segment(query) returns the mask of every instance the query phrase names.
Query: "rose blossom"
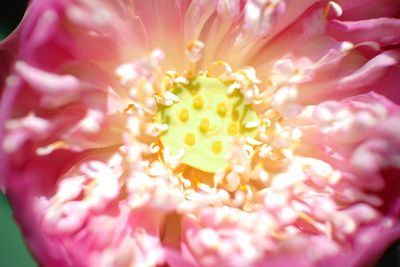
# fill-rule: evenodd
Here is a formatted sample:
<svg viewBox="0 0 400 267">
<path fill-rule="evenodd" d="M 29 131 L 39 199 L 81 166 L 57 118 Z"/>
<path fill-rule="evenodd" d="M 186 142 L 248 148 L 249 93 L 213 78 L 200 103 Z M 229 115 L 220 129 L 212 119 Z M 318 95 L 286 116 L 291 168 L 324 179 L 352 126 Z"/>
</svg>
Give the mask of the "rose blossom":
<svg viewBox="0 0 400 267">
<path fill-rule="evenodd" d="M 0 109 L 1 169 L 0 185 L 9 199 L 28 246 L 41 266 L 294 266 L 371 266 L 390 244 L 400 237 L 399 211 L 400 127 L 400 64 L 400 2 L 396 0 L 329 1 L 307 0 L 192 0 L 130 0 L 32 0 L 20 27 L 0 45 L 2 97 Z"/>
</svg>

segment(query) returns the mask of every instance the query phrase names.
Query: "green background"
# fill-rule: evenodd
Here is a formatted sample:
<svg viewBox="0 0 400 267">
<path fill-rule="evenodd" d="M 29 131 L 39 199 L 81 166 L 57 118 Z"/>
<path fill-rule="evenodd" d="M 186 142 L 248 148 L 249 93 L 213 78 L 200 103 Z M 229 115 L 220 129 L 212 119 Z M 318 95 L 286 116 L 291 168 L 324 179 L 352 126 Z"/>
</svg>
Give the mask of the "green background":
<svg viewBox="0 0 400 267">
<path fill-rule="evenodd" d="M 4 195 L 0 193 L 0 267 L 26 267 L 37 266 L 33 260 L 29 253 L 25 247 L 22 237 L 12 217 L 12 212 L 10 208 Z"/>
</svg>

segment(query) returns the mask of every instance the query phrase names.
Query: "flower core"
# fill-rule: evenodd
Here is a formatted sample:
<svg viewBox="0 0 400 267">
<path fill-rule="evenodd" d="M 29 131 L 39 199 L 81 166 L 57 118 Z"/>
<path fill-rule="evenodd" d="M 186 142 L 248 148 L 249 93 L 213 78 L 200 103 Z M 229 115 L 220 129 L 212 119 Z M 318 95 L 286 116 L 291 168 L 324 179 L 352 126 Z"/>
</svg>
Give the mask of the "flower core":
<svg viewBox="0 0 400 267">
<path fill-rule="evenodd" d="M 230 83 L 222 81 L 216 78 L 203 77 L 199 76 L 188 80 L 188 83 L 176 83 L 170 91 L 175 97 L 173 105 L 160 105 L 157 114 L 158 123 L 168 126 L 168 130 L 164 131 L 160 137 L 161 142 L 164 147 L 169 147 L 171 155 L 178 155 L 183 148 L 184 155 L 181 161 L 182 163 L 205 172 L 214 173 L 228 166 L 226 159 L 230 154 L 232 145 L 232 140 L 237 136 L 254 138 L 257 134 L 257 128 L 244 127 L 248 123 L 254 123 L 258 122 L 258 117 L 250 105 L 245 103 L 243 95 L 236 90 L 230 94 L 228 90 Z"/>
</svg>

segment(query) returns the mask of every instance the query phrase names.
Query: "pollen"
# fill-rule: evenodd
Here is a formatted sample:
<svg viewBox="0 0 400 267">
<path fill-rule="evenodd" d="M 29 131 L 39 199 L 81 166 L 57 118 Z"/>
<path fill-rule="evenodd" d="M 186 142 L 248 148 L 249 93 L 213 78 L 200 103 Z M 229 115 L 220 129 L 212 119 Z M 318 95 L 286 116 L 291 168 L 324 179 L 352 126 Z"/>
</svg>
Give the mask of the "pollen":
<svg viewBox="0 0 400 267">
<path fill-rule="evenodd" d="M 195 135 L 192 133 L 187 133 L 185 136 L 184 140 L 185 144 L 190 145 L 188 146 L 193 146 L 195 144 L 196 140 Z"/>
<path fill-rule="evenodd" d="M 203 99 L 200 95 L 196 95 L 193 99 L 193 107 L 196 109 L 200 109 L 202 108 L 204 104 Z"/>
<path fill-rule="evenodd" d="M 188 109 L 184 108 L 183 107 L 180 111 L 179 116 L 180 121 L 185 122 L 189 119 L 189 113 Z"/>
<path fill-rule="evenodd" d="M 225 116 L 228 110 L 228 107 L 226 103 L 225 102 L 222 102 L 218 103 L 217 107 L 217 111 L 220 116 Z"/>
<path fill-rule="evenodd" d="M 202 118 L 200 121 L 199 126 L 199 130 L 204 133 L 207 133 L 210 129 L 210 123 L 208 119 L 206 118 Z"/>
</svg>

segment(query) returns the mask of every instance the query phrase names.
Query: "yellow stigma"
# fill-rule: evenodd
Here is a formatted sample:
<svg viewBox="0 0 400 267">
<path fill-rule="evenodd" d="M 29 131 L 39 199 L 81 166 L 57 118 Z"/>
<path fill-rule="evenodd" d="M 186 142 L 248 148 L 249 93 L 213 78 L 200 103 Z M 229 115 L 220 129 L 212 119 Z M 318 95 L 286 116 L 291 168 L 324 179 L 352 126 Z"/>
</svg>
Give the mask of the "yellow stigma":
<svg viewBox="0 0 400 267">
<path fill-rule="evenodd" d="M 184 108 L 182 109 L 181 109 L 179 114 L 179 118 L 182 122 L 186 122 L 189 118 L 189 113 L 188 109 Z"/>
<path fill-rule="evenodd" d="M 222 149 L 222 142 L 218 140 L 219 141 L 214 141 L 212 144 L 212 151 L 214 154 L 218 154 L 221 153 Z"/>
<path fill-rule="evenodd" d="M 178 96 L 179 101 L 170 106 L 164 106 L 160 105 L 158 109 L 156 119 L 159 124 L 168 124 L 168 131 L 163 132 L 160 137 L 160 141 L 164 147 L 169 147 L 171 155 L 177 155 L 183 148 L 185 152 L 181 160 L 181 163 L 204 172 L 214 173 L 228 165 L 226 159 L 231 151 L 232 144 L 229 137 L 238 135 L 255 138 L 257 135 L 257 129 L 255 128 L 248 131 L 240 131 L 240 126 L 248 122 L 258 121 L 258 117 L 250 105 L 245 104 L 244 98 L 239 91 L 229 95 L 227 93 L 229 87 L 232 83 L 222 81 L 218 79 L 198 75 L 200 76 L 188 77 L 189 84 L 175 83 L 170 90 L 174 95 Z"/>
<path fill-rule="evenodd" d="M 193 107 L 196 109 L 200 109 L 202 108 L 204 103 L 203 104 L 203 99 L 200 95 L 196 95 L 193 100 Z"/>
<path fill-rule="evenodd" d="M 225 102 L 222 102 L 218 103 L 217 107 L 217 111 L 220 116 L 225 116 L 228 110 L 228 107 L 226 103 Z"/>
<path fill-rule="evenodd" d="M 206 118 L 202 118 L 199 124 L 199 130 L 204 133 L 207 133 L 209 131 L 210 125 L 209 120 Z"/>
<path fill-rule="evenodd" d="M 194 145 L 196 141 L 195 136 L 193 133 L 187 133 L 185 136 L 185 137 L 184 141 L 187 145 L 192 146 Z"/>
</svg>

